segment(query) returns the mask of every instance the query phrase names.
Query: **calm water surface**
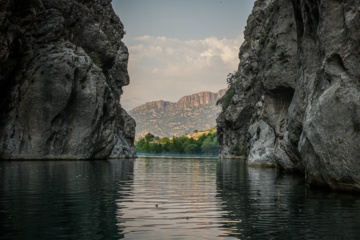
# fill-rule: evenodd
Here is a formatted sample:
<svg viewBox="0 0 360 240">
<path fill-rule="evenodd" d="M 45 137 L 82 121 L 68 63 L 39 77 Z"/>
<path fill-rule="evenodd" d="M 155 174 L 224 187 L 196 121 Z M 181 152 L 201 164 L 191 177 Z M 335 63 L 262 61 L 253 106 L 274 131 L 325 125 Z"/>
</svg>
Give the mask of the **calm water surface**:
<svg viewBox="0 0 360 240">
<path fill-rule="evenodd" d="M 307 189 L 301 177 L 277 174 L 276 169 L 252 168 L 248 167 L 240 160 L 195 159 L 139 158 L 135 160 L 87 161 L 64 161 L 0 162 L 0 239 L 184 239 L 360 239 L 360 196 L 330 192 L 314 191 Z"/>
</svg>

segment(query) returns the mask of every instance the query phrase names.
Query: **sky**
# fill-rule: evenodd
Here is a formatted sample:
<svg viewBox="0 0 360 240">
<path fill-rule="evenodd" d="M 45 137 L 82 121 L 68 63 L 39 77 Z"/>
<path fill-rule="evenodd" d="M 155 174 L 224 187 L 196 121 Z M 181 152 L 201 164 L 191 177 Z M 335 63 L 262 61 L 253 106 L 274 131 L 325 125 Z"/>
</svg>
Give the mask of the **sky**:
<svg viewBox="0 0 360 240">
<path fill-rule="evenodd" d="M 240 47 L 243 41 L 243 34 L 248 16 L 251 12 L 255 0 L 113 0 L 112 4 L 115 11 L 124 25 L 126 33 L 123 41 L 129 50 L 129 62 L 128 69 L 130 77 L 130 85 L 123 88 L 124 92 L 121 98 L 121 104 L 127 110 L 145 103 L 160 100 L 175 102 L 184 96 L 204 91 L 216 92 L 227 87 L 226 76 L 237 69 L 239 62 L 238 55 Z"/>
</svg>

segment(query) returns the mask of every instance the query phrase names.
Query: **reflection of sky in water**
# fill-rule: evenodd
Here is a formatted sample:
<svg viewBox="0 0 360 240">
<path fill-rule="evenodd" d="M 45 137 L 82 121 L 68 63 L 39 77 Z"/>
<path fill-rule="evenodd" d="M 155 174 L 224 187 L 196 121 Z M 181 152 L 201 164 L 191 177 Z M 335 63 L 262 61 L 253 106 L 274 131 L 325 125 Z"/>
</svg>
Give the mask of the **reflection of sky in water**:
<svg viewBox="0 0 360 240">
<path fill-rule="evenodd" d="M 0 239 L 149 239 L 317 239 L 360 239 L 360 195 L 313 190 L 306 188 L 302 176 L 278 174 L 276 169 L 256 168 L 247 167 L 244 161 L 234 160 L 200 159 L 139 158 L 133 159 L 102 161 L 28 161 L 0 162 Z"/>
<path fill-rule="evenodd" d="M 350 194 L 336 193 L 329 193 L 318 190 L 312 191 L 306 188 L 302 176 L 279 174 L 276 169 L 262 168 L 249 168 L 244 161 L 233 160 L 173 159 L 139 158 L 134 165 L 134 179 L 128 186 L 126 182 L 119 183 L 127 192 L 122 198 L 117 200 L 117 224 L 119 231 L 128 239 L 248 239 L 356 239 L 360 232 L 358 228 L 360 221 L 360 201 L 357 197 Z"/>
<path fill-rule="evenodd" d="M 190 238 L 214 238 L 225 235 L 230 229 L 223 229 L 224 223 L 234 222 L 221 217 L 228 213 L 221 210 L 222 201 L 216 191 L 216 159 L 209 160 L 179 159 L 171 160 L 137 159 L 134 168 L 134 178 L 132 187 L 128 186 L 128 195 L 122 199 L 117 201 L 118 210 L 117 211 L 118 227 L 127 239 L 140 239 L 146 236 L 147 239 L 159 239 Z"/>
</svg>

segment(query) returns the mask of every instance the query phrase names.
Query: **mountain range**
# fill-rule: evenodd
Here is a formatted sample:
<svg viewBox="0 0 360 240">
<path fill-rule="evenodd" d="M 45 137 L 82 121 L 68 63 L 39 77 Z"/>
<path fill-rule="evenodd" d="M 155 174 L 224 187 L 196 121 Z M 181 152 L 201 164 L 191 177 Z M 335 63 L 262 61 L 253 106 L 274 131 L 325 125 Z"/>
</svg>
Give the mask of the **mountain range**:
<svg viewBox="0 0 360 240">
<path fill-rule="evenodd" d="M 219 106 L 216 106 L 216 101 L 224 95 L 227 89 L 222 89 L 216 93 L 208 92 L 202 92 L 182 97 L 177 103 L 161 100 L 146 103 L 131 110 L 129 113 L 135 120 L 137 124 L 136 129 L 136 139 L 144 136 L 149 132 L 157 136 L 166 137 L 179 136 L 193 132 L 195 130 L 205 130 L 214 127 L 216 124 L 216 118 L 221 109 Z"/>
</svg>

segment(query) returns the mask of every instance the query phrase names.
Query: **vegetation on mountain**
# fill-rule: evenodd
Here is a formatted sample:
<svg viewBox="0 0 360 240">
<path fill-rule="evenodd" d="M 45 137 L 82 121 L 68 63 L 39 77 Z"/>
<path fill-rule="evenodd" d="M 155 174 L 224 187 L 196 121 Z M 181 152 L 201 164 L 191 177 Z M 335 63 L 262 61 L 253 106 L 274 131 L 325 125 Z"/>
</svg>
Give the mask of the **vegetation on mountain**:
<svg viewBox="0 0 360 240">
<path fill-rule="evenodd" d="M 195 140 L 200 139 L 198 138 L 205 134 L 215 133 L 217 132 L 217 128 L 215 127 L 212 128 L 207 130 L 198 130 L 196 129 L 192 131 L 194 132 L 186 135 L 189 138 L 194 138 Z"/>
<path fill-rule="evenodd" d="M 161 137 L 170 137 L 175 136 L 177 137 L 188 134 L 198 129 L 208 129 L 216 125 L 216 118 L 221 109 L 221 108 L 215 105 L 216 101 L 224 95 L 226 91 L 224 88 L 217 93 L 203 92 L 184 97 L 175 103 L 163 101 L 159 101 L 147 103 L 131 110 L 130 114 L 136 121 L 136 138 L 144 137 L 149 132 Z"/>
<path fill-rule="evenodd" d="M 168 154 L 189 154 L 212 155 L 218 155 L 219 151 L 219 144 L 217 138 L 217 133 L 215 128 L 210 130 L 206 131 L 200 136 L 197 139 L 183 135 L 179 137 L 168 138 L 168 137 L 159 138 L 151 133 L 147 134 L 134 143 L 138 153 Z"/>
</svg>

